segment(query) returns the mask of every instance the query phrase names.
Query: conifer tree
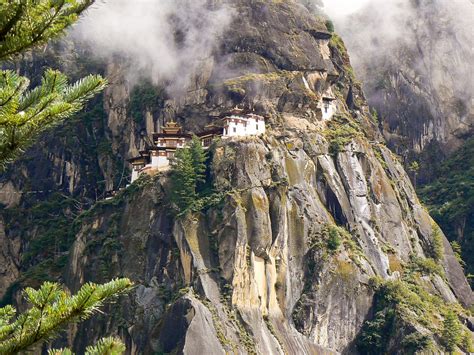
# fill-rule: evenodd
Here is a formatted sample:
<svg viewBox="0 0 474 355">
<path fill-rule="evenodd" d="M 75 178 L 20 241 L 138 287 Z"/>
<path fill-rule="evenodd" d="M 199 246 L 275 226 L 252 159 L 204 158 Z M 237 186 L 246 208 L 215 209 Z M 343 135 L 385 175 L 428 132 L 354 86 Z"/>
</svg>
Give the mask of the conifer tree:
<svg viewBox="0 0 474 355">
<path fill-rule="evenodd" d="M 37 290 L 26 288 L 23 295 L 29 306 L 25 312 L 18 315 L 13 306 L 0 307 L 0 354 L 16 354 L 26 350 L 37 344 L 54 337 L 68 324 L 86 319 L 93 315 L 104 302 L 130 289 L 132 285 L 130 280 L 124 278 L 114 280 L 108 283 L 101 285 L 90 283 L 84 285 L 74 296 L 70 295 L 56 283 L 46 282 Z M 124 348 L 116 340 L 104 339 L 98 343 L 96 347 L 91 347 L 90 350 L 111 348 L 118 350 Z M 61 350 L 63 354 L 68 350 Z M 95 352 L 99 354 L 104 352 Z"/>
<path fill-rule="evenodd" d="M 87 347 L 84 355 L 120 355 L 126 350 L 124 345 L 121 340 L 113 337 L 108 337 L 102 339 L 98 341 L 96 345 Z M 70 349 L 64 348 L 62 349 L 54 349 L 48 351 L 48 355 L 75 355 Z"/>
<path fill-rule="evenodd" d="M 177 207 L 180 212 L 184 212 L 192 207 L 198 197 L 196 190 L 196 185 L 197 177 L 194 166 L 193 156 L 190 147 L 185 147 L 176 151 L 174 159 L 172 161 L 172 169 L 171 178 L 172 186 L 172 194 L 171 198 L 173 202 Z"/>
<path fill-rule="evenodd" d="M 105 80 L 97 76 L 91 75 L 69 86 L 66 76 L 57 71 L 47 70 L 43 77 L 41 86 L 37 87 L 32 90 L 27 90 L 29 82 L 27 78 L 18 75 L 12 71 L 0 71 L 0 169 L 18 157 L 41 133 L 66 119 L 83 108 L 85 102 L 95 94 L 102 90 L 105 84 Z"/>
<path fill-rule="evenodd" d="M 206 162 L 208 155 L 204 149 L 201 141 L 198 137 L 194 135 L 190 144 L 190 148 L 193 162 L 193 166 L 196 177 L 196 183 L 201 184 L 205 183 L 206 179 L 205 172 L 206 174 Z"/>
<path fill-rule="evenodd" d="M 462 334 L 462 328 L 457 315 L 452 311 L 448 311 L 446 315 L 443 323 L 442 338 L 446 349 L 449 353 L 453 353 L 456 349 L 456 346 L 461 342 Z"/>
<path fill-rule="evenodd" d="M 40 86 L 29 88 L 29 79 L 9 70 L 0 70 L 0 170 L 20 155 L 41 133 L 66 119 L 83 108 L 86 101 L 105 87 L 107 81 L 98 75 L 90 75 L 70 85 L 65 75 L 53 70 L 46 70 Z M 132 283 L 127 279 L 117 279 L 103 285 L 89 284 L 84 285 L 75 296 L 71 296 L 56 283 L 45 282 L 38 290 L 27 288 L 24 292 L 29 308 L 19 315 L 12 305 L 0 308 L 0 354 L 15 354 L 30 350 L 34 346 L 52 338 L 68 324 L 88 318 L 105 302 L 117 295 L 130 289 Z M 14 60 L 19 54 L 36 46 L 41 45 L 63 33 L 66 28 L 75 22 L 80 14 L 92 4 L 95 0 L 9 0 L 0 2 L 0 62 Z M 118 354 L 124 352 L 124 346 L 119 339 L 105 338 L 93 346 L 87 348 L 87 354 Z M 63 354 L 73 354 L 67 348 L 55 352 Z"/>
<path fill-rule="evenodd" d="M 90 75 L 70 85 L 65 76 L 57 71 L 49 70 L 44 74 L 41 85 L 35 88 L 29 88 L 29 79 L 21 76 L 10 70 L 0 70 L 0 169 L 4 169 L 6 164 L 10 163 L 34 141 L 41 133 L 66 119 L 83 108 L 86 101 L 105 87 L 106 80 L 96 75 Z M 0 61 L 12 60 L 19 54 L 35 46 L 43 44 L 49 40 L 63 33 L 64 29 L 74 23 L 85 9 L 92 4 L 94 0 L 16 0 L 0 2 Z"/>
<path fill-rule="evenodd" d="M 183 213 L 189 210 L 199 209 L 200 203 L 200 198 L 199 187 L 206 183 L 206 168 L 207 152 L 203 149 L 201 141 L 194 135 L 189 145 L 176 151 L 174 159 L 172 161 L 172 180 L 171 197 L 179 212 Z"/>
<path fill-rule="evenodd" d="M 0 4 L 0 61 L 7 60 L 28 49 L 34 46 L 44 44 L 50 40 L 62 34 L 65 29 L 77 21 L 79 15 L 89 7 L 95 0 L 16 0 L 14 1 L 2 1 Z"/>
</svg>

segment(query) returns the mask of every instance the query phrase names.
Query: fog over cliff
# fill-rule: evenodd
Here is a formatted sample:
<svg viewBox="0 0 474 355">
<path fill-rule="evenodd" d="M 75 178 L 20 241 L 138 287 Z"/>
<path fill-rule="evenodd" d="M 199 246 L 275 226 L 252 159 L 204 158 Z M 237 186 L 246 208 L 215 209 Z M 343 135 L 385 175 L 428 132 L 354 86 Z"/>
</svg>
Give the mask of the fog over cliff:
<svg viewBox="0 0 474 355">
<path fill-rule="evenodd" d="M 474 20 L 474 3 L 469 0 L 421 0 L 417 1 L 405 0 L 370 0 L 355 12 L 337 13 L 337 1 L 325 1 L 324 11 L 330 15 L 335 24 L 336 31 L 345 41 L 358 79 L 362 81 L 365 92 L 371 105 L 376 108 L 383 117 L 385 135 L 391 145 L 399 154 L 407 155 L 412 151 L 421 153 L 433 142 L 439 143 L 443 152 L 450 152 L 459 147 L 464 139 L 472 134 L 474 125 L 473 95 L 474 89 L 473 71 L 474 65 L 474 38 L 472 24 Z"/>
<path fill-rule="evenodd" d="M 97 2 L 93 9 L 89 10 L 72 34 L 75 38 L 90 47 L 96 56 L 101 57 L 119 56 L 126 59 L 129 81 L 141 76 L 146 76 L 154 82 L 165 80 L 170 82 L 168 87 L 173 91 L 178 91 L 184 87 L 191 78 L 192 74 L 200 64 L 200 60 L 206 58 L 213 49 L 217 39 L 230 22 L 232 12 L 228 7 L 209 5 L 208 0 L 185 0 L 181 1 L 167 0 L 154 1 L 144 0 L 116 0 L 105 2 Z"/>
<path fill-rule="evenodd" d="M 317 14 L 326 13 L 335 23 L 336 31 L 345 40 L 357 76 L 362 82 L 370 104 L 388 119 L 388 132 L 405 137 L 416 131 L 406 144 L 420 152 L 432 140 L 443 142 L 453 147 L 459 146 L 458 137 L 471 131 L 474 119 L 472 107 L 473 85 L 473 47 L 472 22 L 474 18 L 474 4 L 469 0 L 426 0 L 422 1 L 402 0 L 293 0 L 306 6 Z M 99 2 L 87 14 L 73 33 L 74 37 L 92 49 L 92 53 L 101 58 L 121 57 L 130 83 L 145 76 L 155 83 L 166 84 L 168 93 L 172 96 L 181 95 L 195 80 L 193 74 L 209 62 L 205 60 L 217 46 L 224 32 L 229 29 L 234 18 L 236 2 L 228 1 L 220 2 L 204 0 L 160 1 L 137 0 L 132 2 L 125 0 Z M 403 117 L 415 117 L 419 127 L 398 127 Z M 225 65 L 218 70 L 225 72 L 230 69 Z M 414 98 L 421 93 L 424 99 Z M 399 110 L 410 112 L 407 116 Z"/>
<path fill-rule="evenodd" d="M 435 43 L 432 47 L 433 53 L 424 53 L 420 47 L 418 57 L 413 65 L 423 73 L 437 76 L 442 72 L 450 71 L 458 86 L 460 94 L 472 96 L 472 71 L 474 66 L 473 53 L 473 32 L 472 25 L 474 18 L 474 6 L 470 0 L 457 0 L 453 1 L 441 0 L 418 1 L 400 0 L 385 1 L 381 0 L 369 0 L 364 6 L 354 13 L 347 16 L 339 16 L 334 12 L 331 4 L 327 1 L 325 8 L 335 22 L 336 30 L 342 35 L 345 40 L 357 71 L 366 64 L 378 60 L 388 60 L 392 52 L 403 46 L 411 48 L 416 46 L 420 40 L 427 39 Z M 443 56 L 435 56 L 435 51 Z M 436 77 L 432 79 L 436 82 Z"/>
</svg>

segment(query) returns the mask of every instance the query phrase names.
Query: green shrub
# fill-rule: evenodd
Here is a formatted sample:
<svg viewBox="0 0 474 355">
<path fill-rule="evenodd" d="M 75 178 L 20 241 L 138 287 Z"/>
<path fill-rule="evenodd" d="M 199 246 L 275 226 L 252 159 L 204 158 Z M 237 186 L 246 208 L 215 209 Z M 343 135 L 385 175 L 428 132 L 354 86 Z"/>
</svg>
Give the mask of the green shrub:
<svg viewBox="0 0 474 355">
<path fill-rule="evenodd" d="M 336 155 L 344 150 L 346 145 L 352 141 L 355 138 L 362 135 L 360 128 L 354 121 L 346 117 L 340 116 L 336 116 L 327 123 L 327 128 L 324 133 L 329 142 L 329 154 Z"/>
<path fill-rule="evenodd" d="M 432 340 L 428 335 L 422 334 L 418 332 L 415 332 L 410 334 L 403 339 L 401 343 L 402 348 L 407 352 L 404 353 L 410 354 L 414 354 L 418 352 L 418 351 L 422 351 L 428 349 L 432 346 Z"/>
<path fill-rule="evenodd" d="M 447 351 L 451 353 L 455 351 L 457 346 L 461 344 L 462 338 L 462 329 L 457 315 L 451 310 L 450 310 L 445 314 L 445 318 L 443 322 L 442 339 L 444 345 Z"/>
<path fill-rule="evenodd" d="M 331 33 L 333 33 L 335 29 L 334 27 L 334 23 L 330 20 L 328 19 L 325 23 L 326 29 Z"/>
<path fill-rule="evenodd" d="M 474 352 L 474 348 L 472 338 L 472 334 L 469 330 L 465 331 L 463 335 L 462 334 L 461 346 L 464 351 L 468 353 L 472 353 Z"/>
<path fill-rule="evenodd" d="M 342 243 L 342 239 L 343 239 L 339 230 L 339 227 L 331 225 L 330 227 L 329 225 L 327 244 L 328 249 L 332 252 L 336 252 L 338 250 Z"/>
<path fill-rule="evenodd" d="M 435 261 L 439 261 L 443 259 L 444 255 L 444 249 L 443 238 L 442 233 L 439 227 L 434 223 L 433 222 L 432 229 L 432 255 Z"/>
<path fill-rule="evenodd" d="M 336 48 L 341 54 L 342 55 L 346 55 L 347 53 L 344 43 L 340 37 L 336 34 L 333 34 L 330 41 L 330 45 Z"/>
<path fill-rule="evenodd" d="M 453 241 L 450 243 L 453 250 L 455 256 L 459 263 L 464 267 L 466 266 L 466 264 L 462 258 L 461 256 L 462 254 L 462 249 L 460 244 L 456 241 Z"/>
<path fill-rule="evenodd" d="M 378 113 L 376 109 L 374 108 L 372 108 L 371 111 L 371 116 L 370 116 L 373 122 L 378 125 L 379 121 Z"/>
<path fill-rule="evenodd" d="M 373 319 L 365 322 L 358 340 L 357 345 L 360 352 L 366 354 L 380 354 L 384 353 L 389 339 L 393 331 L 393 327 L 395 318 L 395 312 L 389 309 L 387 310 L 382 310 L 376 313 Z"/>
<path fill-rule="evenodd" d="M 413 257 L 412 259 L 413 265 L 415 270 L 420 272 L 425 275 L 430 275 L 437 274 L 441 276 L 445 275 L 444 274 L 444 270 L 442 266 L 433 259 L 431 258 L 427 258 Z"/>
<path fill-rule="evenodd" d="M 436 334 L 443 333 L 444 344 L 461 343 L 462 328 L 455 312 L 460 311 L 460 307 L 447 303 L 439 297 L 428 292 L 422 287 L 412 281 L 396 280 L 385 281 L 380 278 L 372 278 L 369 283 L 375 292 L 374 301 L 374 318 L 365 322 L 358 340 L 358 349 L 365 354 L 382 354 L 387 353 L 387 346 L 394 337 L 399 335 L 401 330 L 417 329 L 423 327 Z M 433 345 L 429 334 L 411 333 L 405 337 L 404 341 L 400 343 L 400 351 L 404 354 L 411 354 L 421 350 L 426 350 Z M 438 320 L 443 313 L 446 319 L 442 330 L 438 328 Z"/>
</svg>

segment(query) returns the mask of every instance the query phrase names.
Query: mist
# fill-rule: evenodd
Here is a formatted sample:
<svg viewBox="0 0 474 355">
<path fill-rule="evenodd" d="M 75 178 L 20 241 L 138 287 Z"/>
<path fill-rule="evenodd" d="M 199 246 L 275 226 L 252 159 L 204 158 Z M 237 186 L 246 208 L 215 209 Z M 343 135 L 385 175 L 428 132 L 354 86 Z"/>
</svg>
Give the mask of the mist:
<svg viewBox="0 0 474 355">
<path fill-rule="evenodd" d="M 371 0 L 323 0 L 323 10 L 330 18 L 335 19 L 347 16 L 354 13 L 358 11 L 368 4 Z"/>
<path fill-rule="evenodd" d="M 113 56 L 123 58 L 127 79 L 132 83 L 145 77 L 156 84 L 165 82 L 169 92 L 176 93 L 186 89 L 204 59 L 209 57 L 217 43 L 218 39 L 230 23 L 233 11 L 227 7 L 214 5 L 208 0 L 133 0 L 112 0 L 108 1 L 98 1 L 84 16 L 71 34 L 74 39 L 90 49 L 94 56 L 104 59 Z"/>
<path fill-rule="evenodd" d="M 332 15 L 336 31 L 346 43 L 356 74 L 363 84 L 370 103 L 384 111 L 408 117 L 402 110 L 412 110 L 415 119 L 419 117 L 416 106 L 422 96 L 434 119 L 441 125 L 456 121 L 465 126 L 473 125 L 474 62 L 473 41 L 474 6 L 471 0 L 383 0 L 353 1 L 362 6 L 357 9 L 353 6 L 350 11 L 337 13 L 339 0 L 325 0 L 325 11 Z M 403 97 L 412 102 L 410 108 L 397 101 L 387 101 L 387 90 L 392 90 L 392 100 L 401 93 L 394 92 L 401 82 L 413 92 Z M 446 140 L 446 136 L 437 136 L 436 128 L 431 134 L 440 140 Z"/>
</svg>

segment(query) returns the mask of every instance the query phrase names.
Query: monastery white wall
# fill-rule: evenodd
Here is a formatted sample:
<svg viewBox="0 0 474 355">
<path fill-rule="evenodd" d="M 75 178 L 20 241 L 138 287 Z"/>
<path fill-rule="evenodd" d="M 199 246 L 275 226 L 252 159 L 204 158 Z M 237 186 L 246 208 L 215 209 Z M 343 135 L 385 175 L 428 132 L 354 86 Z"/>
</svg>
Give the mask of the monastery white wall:
<svg viewBox="0 0 474 355">
<path fill-rule="evenodd" d="M 165 156 L 152 155 L 151 160 L 151 164 L 149 164 L 150 167 L 159 169 L 165 167 L 169 165 L 169 159 Z"/>
<path fill-rule="evenodd" d="M 246 117 L 244 116 L 232 116 L 228 117 L 225 123 L 226 129 L 225 127 L 223 137 L 231 137 L 248 136 L 264 134 L 266 130 L 264 118 L 256 115 L 250 115 Z"/>
<path fill-rule="evenodd" d="M 169 160 L 167 156 L 159 156 L 158 159 L 157 163 L 157 167 L 160 168 L 168 167 L 170 164 Z"/>
<path fill-rule="evenodd" d="M 227 126 L 224 131 L 224 136 L 227 137 L 245 136 L 246 134 L 246 129 L 245 124 L 240 118 L 235 116 L 231 116 L 226 122 L 226 126 Z"/>
<path fill-rule="evenodd" d="M 131 183 L 132 183 L 138 179 L 139 177 L 139 171 L 134 168 L 132 170 Z"/>
<path fill-rule="evenodd" d="M 152 153 L 151 160 L 151 166 L 154 167 L 158 167 L 159 165 L 160 158 L 159 156 L 154 154 L 155 153 Z"/>
<path fill-rule="evenodd" d="M 265 121 L 262 117 L 258 117 L 260 118 L 256 119 L 256 134 L 258 135 L 265 134 L 266 130 Z"/>
<path fill-rule="evenodd" d="M 324 100 L 323 99 L 321 105 L 322 115 L 322 119 L 324 120 L 328 120 L 332 118 L 336 111 L 336 109 L 335 100 L 328 101 Z"/>
</svg>

